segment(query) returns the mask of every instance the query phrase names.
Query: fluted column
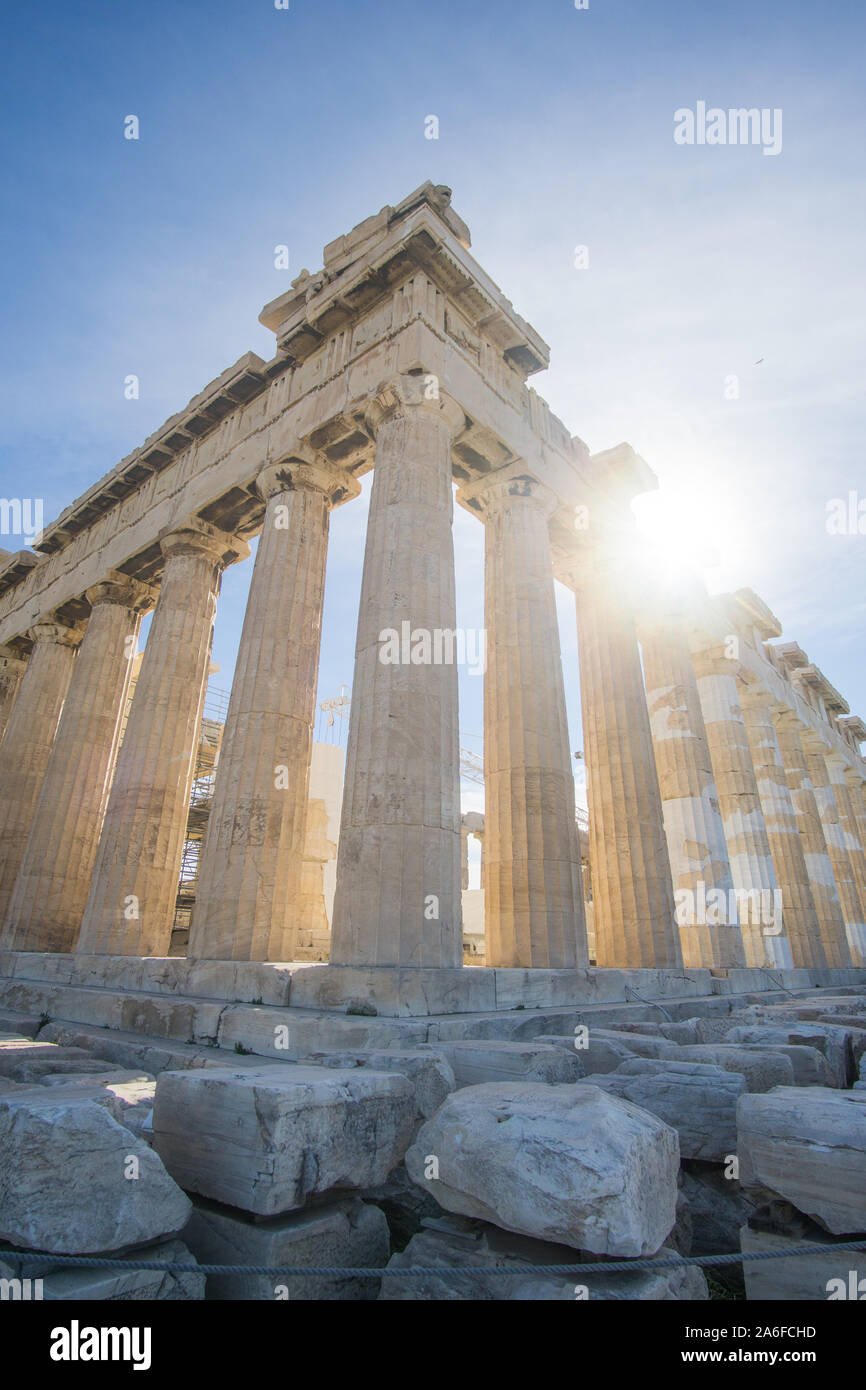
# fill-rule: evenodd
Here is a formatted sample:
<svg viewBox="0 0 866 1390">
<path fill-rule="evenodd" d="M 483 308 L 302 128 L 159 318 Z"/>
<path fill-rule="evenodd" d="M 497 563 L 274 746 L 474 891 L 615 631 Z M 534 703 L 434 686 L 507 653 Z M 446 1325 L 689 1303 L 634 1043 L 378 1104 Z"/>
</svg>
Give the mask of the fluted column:
<svg viewBox="0 0 866 1390">
<path fill-rule="evenodd" d="M 159 598 L 149 634 L 110 793 L 77 951 L 147 956 L 168 953 L 211 646 L 216 601 L 223 567 L 249 554 L 246 543 L 196 519 L 159 537 L 165 561 Z"/>
<path fill-rule="evenodd" d="M 267 506 L 253 571 L 206 836 L 202 852 L 188 950 L 191 958 L 292 961 L 300 928 L 301 886 L 330 511 L 333 504 L 361 491 L 355 479 L 313 458 L 293 457 L 278 465 L 269 465 L 259 474 L 256 485 Z"/>
<path fill-rule="evenodd" d="M 468 844 L 469 832 L 465 827 L 461 827 L 461 887 L 464 892 L 469 889 L 469 867 Z"/>
<path fill-rule="evenodd" d="M 744 686 L 741 701 L 766 830 L 781 898 L 782 919 L 791 950 L 794 966 L 800 968 L 825 968 L 827 963 L 822 944 L 819 921 L 800 835 L 796 811 L 786 776 L 784 763 L 773 717 L 771 700 L 766 691 L 757 686 Z"/>
<path fill-rule="evenodd" d="M 836 804 L 840 827 L 848 854 L 852 882 L 859 902 L 861 922 L 866 921 L 866 854 L 851 789 L 847 777 L 847 763 L 840 755 L 825 752 L 824 761 Z M 862 957 L 856 964 L 866 964 L 866 941 L 861 945 L 852 944 L 852 950 Z"/>
<path fill-rule="evenodd" d="M 665 610 L 664 602 L 653 606 L 639 625 L 651 730 L 676 901 L 683 960 L 686 967 L 730 967 L 746 964 L 725 834 L 693 664 L 684 613 Z"/>
<path fill-rule="evenodd" d="M 836 797 L 836 788 L 832 785 L 822 746 L 812 739 L 804 749 L 807 769 L 811 780 L 839 895 L 852 964 L 857 967 L 866 965 L 866 905 L 861 898 L 852 854 L 853 846 L 850 842 L 841 818 Z"/>
<path fill-rule="evenodd" d="M 588 965 L 582 886 L 551 550 L 548 525 L 558 499 L 516 464 L 501 474 L 465 488 L 461 494 L 478 509 L 485 523 L 485 617 L 487 652 L 484 692 L 485 853 L 483 882 L 485 893 L 485 955 L 488 966 L 566 968 Z"/>
<path fill-rule="evenodd" d="M 624 577 L 626 558 L 618 563 L 604 556 L 603 542 L 588 547 L 584 562 L 561 576 L 575 589 L 593 892 L 593 910 L 597 965 L 610 967 L 676 967 L 682 964 L 669 857 L 634 615 L 634 597 Z"/>
<path fill-rule="evenodd" d="M 779 890 L 737 684 L 738 663 L 713 646 L 695 650 L 693 645 L 693 657 L 700 700 L 725 833 L 731 871 L 738 898 L 740 924 L 748 966 L 791 968 L 794 961 L 779 913 Z"/>
<path fill-rule="evenodd" d="M 31 822 L 70 681 L 77 648 L 84 630 L 54 621 L 41 621 L 29 630 L 34 645 L 15 700 L 0 751 L 0 922 L 4 921 L 24 851 Z"/>
<path fill-rule="evenodd" d="M 452 524 L 451 439 L 464 423 L 464 413 L 445 398 L 426 400 L 425 377 L 406 376 L 395 379 L 371 404 L 367 419 L 376 439 L 375 471 L 370 504 L 359 618 L 332 933 L 332 964 L 462 966 L 457 668 L 453 661 L 431 659 L 430 646 L 436 631 L 454 632 L 456 625 Z"/>
<path fill-rule="evenodd" d="M 774 711 L 775 725 L 787 781 L 793 803 L 813 900 L 818 921 L 818 929 L 826 965 L 831 968 L 847 968 L 852 964 L 838 888 L 801 737 L 799 722 L 792 711 L 778 708 Z"/>
<path fill-rule="evenodd" d="M 0 743 L 2 741 L 8 722 L 21 678 L 26 667 L 26 660 L 19 658 L 8 647 L 0 647 Z"/>
<path fill-rule="evenodd" d="M 18 950 L 71 952 L 80 927 L 111 782 L 142 612 L 153 605 L 154 591 L 122 574 L 113 574 L 86 592 L 92 611 L 76 661 L 6 917 L 2 944 Z"/>
</svg>

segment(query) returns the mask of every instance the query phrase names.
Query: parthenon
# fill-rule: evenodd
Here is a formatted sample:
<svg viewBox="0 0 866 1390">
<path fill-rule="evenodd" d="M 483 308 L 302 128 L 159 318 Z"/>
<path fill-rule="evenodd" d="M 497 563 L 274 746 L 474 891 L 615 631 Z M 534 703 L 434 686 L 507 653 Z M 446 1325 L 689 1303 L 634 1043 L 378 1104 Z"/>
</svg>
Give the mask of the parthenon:
<svg viewBox="0 0 866 1390">
<path fill-rule="evenodd" d="M 377 1191 L 398 1162 L 419 1185 L 444 1112 L 516 1076 L 550 1095 L 550 1104 L 508 1091 L 515 1113 L 570 1103 L 628 1119 L 625 1090 L 558 1085 L 586 1074 L 562 1044 L 586 1020 L 636 1030 L 600 1039 L 590 1081 L 623 1061 L 677 1055 L 702 1080 L 718 1005 L 748 1034 L 790 1000 L 856 1013 L 866 980 L 866 725 L 750 587 L 711 597 L 697 576 L 673 586 L 652 572 L 639 548 L 630 504 L 658 480 L 630 443 L 591 453 L 529 384 L 549 363 L 549 348 L 477 263 L 447 187 L 427 183 L 325 246 L 322 271 L 302 274 L 259 315 L 276 340 L 271 361 L 248 352 L 49 524 L 31 549 L 0 556 L 0 1029 L 159 1072 L 152 1142 L 178 1188 L 268 1219 L 301 1210 L 310 1192 Z M 330 512 L 353 503 L 372 472 L 328 963 L 309 963 L 298 948 Z M 322 1155 L 285 1204 L 230 1167 L 213 1175 L 189 1135 L 219 1136 L 223 1101 L 206 1086 L 292 1088 L 287 1061 L 312 1089 L 337 1075 L 389 1114 L 396 1138 L 329 1179 Z M 457 667 L 454 660 L 382 658 L 385 634 L 457 634 L 453 525 L 454 499 L 484 527 L 484 817 L 461 814 Z M 658 1252 L 673 1225 L 679 1150 L 671 1127 L 646 1116 L 647 1131 L 625 1162 L 634 1184 L 657 1182 L 662 1197 L 635 1196 L 634 1226 L 536 1223 L 489 1196 L 457 1197 L 459 1160 L 438 1201 L 463 1217 L 576 1249 L 630 1257 Z M 186 957 L 169 952 L 221 579 L 259 537 L 200 861 Z M 574 592 L 588 804 L 589 887 L 584 882 L 554 585 Z M 467 887 L 465 838 L 483 831 L 484 965 L 464 955 L 460 894 Z M 807 1059 L 799 1036 L 786 1038 L 774 1084 L 851 1087 L 853 1060 Z M 439 1047 L 450 1082 L 413 1148 L 408 1081 Z M 719 1096 L 742 1092 L 749 1058 L 715 1077 Z M 197 1214 L 202 1258 L 219 1253 L 209 1208 Z M 692 1142 L 680 1132 L 683 1156 L 719 1162 L 728 1150 Z M 35 1249 L 56 1249 L 24 1234 L 0 1213 L 0 1236 Z M 746 1035 L 719 1052 L 769 1051 L 769 1040 Z M 153 616 L 129 703 L 142 618 Z M 648 1038 L 660 1007 L 672 1032 Z M 237 1056 L 201 1060 L 201 1048 L 227 1049 Z M 108 1249 L 91 1233 L 79 1249 Z"/>
<path fill-rule="evenodd" d="M 6 949 L 151 957 L 167 954 L 196 740 L 221 571 L 248 556 L 251 536 L 260 533 L 188 950 L 197 960 L 293 960 L 330 511 L 359 495 L 359 476 L 375 467 L 363 583 L 331 952 L 335 966 L 461 968 L 457 666 L 382 662 L 383 630 L 456 630 L 451 490 L 485 527 L 488 664 L 485 687 L 486 965 L 567 970 L 588 964 L 553 578 L 575 591 L 588 784 L 597 965 L 610 968 L 844 967 L 866 965 L 866 766 L 858 749 L 864 725 L 796 643 L 784 641 L 773 612 L 748 589 L 722 598 L 653 592 L 629 563 L 630 500 L 657 485 L 649 468 L 628 444 L 592 455 L 526 383 L 548 363 L 548 348 L 469 255 L 469 235 L 444 188 L 428 184 L 326 246 L 322 272 L 302 275 L 260 315 L 277 339 L 273 361 L 245 356 L 47 527 L 36 550 L 5 556 L 0 576 L 2 667 L 2 941 Z M 156 609 L 122 746 L 117 737 L 142 613 Z M 712 895 L 701 922 L 682 905 L 700 893 Z M 754 913 L 768 893 L 778 912 Z"/>
</svg>

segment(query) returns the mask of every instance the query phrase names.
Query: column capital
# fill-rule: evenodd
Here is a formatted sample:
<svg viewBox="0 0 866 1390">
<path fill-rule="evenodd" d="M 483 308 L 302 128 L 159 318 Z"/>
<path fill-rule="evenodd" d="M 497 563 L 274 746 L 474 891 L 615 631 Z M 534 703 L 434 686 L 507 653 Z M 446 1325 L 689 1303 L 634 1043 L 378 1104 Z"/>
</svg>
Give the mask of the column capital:
<svg viewBox="0 0 866 1390">
<path fill-rule="evenodd" d="M 428 413 L 445 424 L 454 439 L 465 429 L 465 413 L 455 400 L 440 389 L 438 377 L 422 370 L 417 373 L 396 375 L 381 385 L 367 403 L 364 413 L 365 422 L 371 434 L 375 439 L 381 426 L 397 418 L 405 418 L 417 411 Z"/>
<path fill-rule="evenodd" d="M 28 634 L 35 643 L 53 643 L 74 648 L 80 644 L 83 638 L 85 629 L 83 625 L 68 625 L 51 618 L 45 618 L 36 623 L 28 630 Z"/>
<path fill-rule="evenodd" d="M 158 539 L 163 555 L 167 558 L 173 555 L 203 553 L 208 555 L 222 568 L 248 557 L 250 553 L 249 545 L 238 536 L 225 532 L 195 516 L 180 525 L 165 528 L 159 535 Z"/>
<path fill-rule="evenodd" d="M 529 473 L 520 461 L 490 474 L 486 474 L 460 487 L 457 500 L 464 505 L 469 505 L 483 517 L 489 517 L 516 498 L 525 499 L 542 511 L 547 519 L 560 507 L 560 500 L 552 490 Z"/>
<path fill-rule="evenodd" d="M 158 591 L 155 587 L 137 580 L 118 571 L 109 571 L 103 579 L 85 591 L 85 597 L 92 607 L 103 604 L 116 604 L 136 613 L 145 613 L 155 606 L 158 596 Z"/>
<path fill-rule="evenodd" d="M 266 503 L 271 497 L 301 489 L 323 493 L 331 509 L 357 497 L 361 490 L 360 484 L 354 476 L 333 464 L 322 454 L 301 443 L 293 453 L 278 463 L 266 463 L 260 470 L 255 480 L 255 488 Z"/>
</svg>

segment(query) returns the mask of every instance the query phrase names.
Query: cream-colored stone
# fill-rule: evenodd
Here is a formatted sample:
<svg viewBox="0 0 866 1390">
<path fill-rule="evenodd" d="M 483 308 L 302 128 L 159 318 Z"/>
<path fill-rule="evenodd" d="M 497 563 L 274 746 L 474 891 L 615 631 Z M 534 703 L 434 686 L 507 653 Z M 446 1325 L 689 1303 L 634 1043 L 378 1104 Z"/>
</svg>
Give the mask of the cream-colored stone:
<svg viewBox="0 0 866 1390">
<path fill-rule="evenodd" d="M 340 965 L 459 966 L 462 962 L 457 668 L 453 660 L 405 660 L 403 633 L 424 632 L 431 644 L 437 633 L 456 631 L 452 526 L 451 442 L 463 423 L 462 413 L 443 396 L 429 398 L 425 375 L 398 377 L 378 393 L 368 417 L 376 436 L 376 462 L 370 506 L 360 607 L 330 959 Z M 394 633 L 402 648 L 399 661 L 386 661 L 385 636 Z"/>
<path fill-rule="evenodd" d="M 160 537 L 166 567 L 112 784 L 77 948 L 84 952 L 149 956 L 168 954 L 194 761 L 210 655 L 217 594 L 223 567 L 250 554 L 245 542 L 196 519 Z"/>
<path fill-rule="evenodd" d="M 311 457 L 294 456 L 264 469 L 256 483 L 267 504 L 243 627 L 210 816 L 199 869 L 198 890 L 189 939 L 189 956 L 205 959 L 293 960 L 298 937 L 303 856 L 330 509 L 334 503 L 358 494 L 359 486 L 350 476 Z"/>
<path fill-rule="evenodd" d="M 72 951 L 80 927 L 112 779 L 142 611 L 153 605 L 152 590 L 118 573 L 87 591 L 92 613 L 73 669 L 69 689 L 40 790 L 24 853 L 7 912 L 3 943 L 14 949 L 57 952 Z"/>
<path fill-rule="evenodd" d="M 574 783 L 569 748 L 548 522 L 557 499 L 517 464 L 463 491 L 464 504 L 477 506 L 485 525 L 485 619 L 487 660 L 484 691 L 485 852 L 484 856 L 485 956 L 487 966 L 569 968 L 588 965 L 577 829 L 574 814 Z"/>
<path fill-rule="evenodd" d="M 83 629 L 45 620 L 30 628 L 30 634 L 34 645 L 15 700 L 0 750 L 0 923 L 4 922 L 26 845 L 27 839 L 70 681 L 77 649 L 83 634 Z"/>
</svg>

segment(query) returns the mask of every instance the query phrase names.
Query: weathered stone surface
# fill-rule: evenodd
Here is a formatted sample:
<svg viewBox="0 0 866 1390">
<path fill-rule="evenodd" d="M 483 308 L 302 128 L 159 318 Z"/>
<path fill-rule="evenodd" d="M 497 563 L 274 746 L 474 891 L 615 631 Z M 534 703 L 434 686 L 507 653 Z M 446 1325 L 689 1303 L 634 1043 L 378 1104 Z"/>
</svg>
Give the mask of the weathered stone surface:
<svg viewBox="0 0 866 1390">
<path fill-rule="evenodd" d="M 415 1235 L 402 1253 L 391 1256 L 389 1270 L 424 1268 L 435 1271 L 427 1275 L 401 1278 L 395 1274 L 382 1279 L 381 1301 L 564 1301 L 608 1299 L 643 1300 L 707 1299 L 705 1276 L 696 1268 L 586 1275 L 535 1273 L 532 1266 L 581 1263 L 582 1252 L 501 1230 L 484 1222 L 450 1220 L 425 1223 L 425 1229 Z M 509 1271 L 499 1275 L 474 1273 L 478 1266 Z M 658 1256 L 670 1257 L 676 1252 L 663 1246 Z M 443 1269 L 465 1269 L 466 1273 L 445 1274 Z M 443 1274 L 434 1273 L 441 1265 Z M 596 1257 L 585 1255 L 588 1262 Z"/>
<path fill-rule="evenodd" d="M 0 1173 L 0 1235 L 15 1245 L 58 1253 L 78 1254 L 117 1250 L 181 1231 L 190 1213 L 190 1202 L 167 1173 L 157 1155 L 112 1117 L 105 1107 L 62 1090 L 42 1087 L 0 1098 L 0 1144 L 5 1158 Z M 138 1162 L 138 1178 L 128 1177 L 130 1157 Z"/>
<path fill-rule="evenodd" d="M 593 1084 L 652 1113 L 676 1130 L 679 1136 L 681 1154 L 685 1158 L 721 1161 L 736 1149 L 736 1106 L 738 1097 L 746 1091 L 744 1076 L 715 1066 L 697 1063 L 637 1058 L 623 1063 L 614 1074 L 593 1079 Z"/>
<path fill-rule="evenodd" d="M 438 1045 L 451 1064 L 458 1088 L 473 1086 L 485 1083 L 519 1081 L 553 1084 L 578 1081 L 584 1074 L 580 1054 L 572 1048 L 570 1052 L 563 1048 L 537 1043 L 504 1042 L 477 1040 L 459 1042 L 444 1042 Z"/>
<path fill-rule="evenodd" d="M 820 1052 L 826 1060 L 834 1079 L 826 1084 L 835 1085 L 843 1088 L 850 1084 L 853 1073 L 853 1057 L 850 1038 L 846 1030 L 833 1026 L 808 1023 L 774 1023 L 768 1024 L 757 1023 L 742 1025 L 732 1029 L 728 1037 L 731 1043 L 762 1043 L 813 1048 Z"/>
<path fill-rule="evenodd" d="M 710 1044 L 680 1048 L 672 1047 L 665 1056 L 677 1061 L 690 1061 L 709 1064 L 729 1071 L 741 1073 L 745 1078 L 747 1091 L 765 1092 L 775 1086 L 793 1085 L 794 1075 L 791 1061 L 782 1053 L 768 1053 L 761 1051 L 750 1051 L 747 1047 L 722 1044 Z"/>
<path fill-rule="evenodd" d="M 594 1033 L 590 1033 L 586 1047 L 575 1049 L 575 1035 L 543 1035 L 544 1044 L 558 1047 L 568 1052 L 576 1052 L 580 1060 L 584 1075 L 602 1075 L 615 1071 L 621 1063 L 636 1055 L 631 1049 L 620 1043 L 597 1037 Z"/>
<path fill-rule="evenodd" d="M 238 1212 L 197 1200 L 184 1237 L 200 1263 L 245 1265 L 374 1267 L 386 1265 L 390 1251 L 388 1223 L 379 1207 L 353 1198 L 255 1222 Z M 221 1300 L 355 1300 L 376 1298 L 379 1280 L 345 1277 L 241 1275 L 208 1275 L 207 1298 Z"/>
<path fill-rule="evenodd" d="M 153 1119 L 154 1145 L 170 1172 L 185 1189 L 266 1217 L 301 1207 L 310 1196 L 336 1189 L 360 1189 L 380 1183 L 402 1158 L 415 1126 L 415 1100 L 411 1084 L 404 1076 L 359 1068 L 342 1070 L 274 1064 L 250 1069 L 219 1068 L 163 1073 L 158 1079 Z"/>
<path fill-rule="evenodd" d="M 44 1276 L 43 1296 L 46 1301 L 197 1301 L 205 1298 L 205 1276 L 197 1273 L 150 1270 L 119 1270 L 114 1272 L 109 1265 L 98 1269 L 61 1269 Z M 135 1257 L 147 1262 L 164 1262 L 182 1264 L 195 1264 L 194 1256 L 182 1241 L 172 1241 L 136 1249 Z M 117 1258 L 125 1258 L 122 1252 Z"/>
<path fill-rule="evenodd" d="M 828 1089 L 780 1087 L 765 1095 L 746 1095 L 738 1103 L 738 1151 L 740 1159 L 740 1180 L 745 1187 L 762 1186 L 779 1195 L 833 1234 L 866 1232 L 866 1095 L 859 1092 L 843 1092 Z"/>
<path fill-rule="evenodd" d="M 839 1084 L 837 1076 L 824 1054 L 814 1046 L 788 1044 L 779 1038 L 766 1040 L 748 1036 L 753 1030 L 746 1028 L 737 1028 L 729 1036 L 730 1042 L 742 1044 L 751 1048 L 784 1055 L 791 1061 L 795 1086 L 816 1085 L 826 1087 L 833 1087 Z"/>
<path fill-rule="evenodd" d="M 657 1251 L 675 1222 L 679 1148 L 676 1133 L 653 1116 L 586 1083 L 550 1087 L 510 1082 L 466 1088 L 451 1095 L 433 1118 L 423 1126 L 405 1161 L 412 1180 L 430 1189 L 444 1209 L 485 1220 L 508 1230 L 603 1253 L 631 1256 Z M 438 1177 L 429 1180 L 425 1175 L 430 1155 L 438 1161 Z"/>
<path fill-rule="evenodd" d="M 151 1121 L 156 1083 L 152 1076 L 131 1071 L 111 1070 L 99 1075 L 49 1075 L 41 1078 L 40 1087 L 46 1087 L 54 1094 L 60 1096 L 71 1094 L 80 1099 L 88 1099 L 108 1110 L 115 1120 L 137 1136 L 149 1143 L 151 1135 Z"/>
<path fill-rule="evenodd" d="M 773 1203 L 771 1207 L 761 1207 L 740 1231 L 740 1245 L 744 1254 L 762 1251 L 784 1251 L 803 1244 L 818 1244 L 826 1247 L 826 1253 L 760 1261 L 744 1261 L 743 1267 L 748 1300 L 791 1301 L 841 1299 L 862 1299 L 866 1290 L 866 1283 L 861 1288 L 859 1268 L 863 1260 L 859 1252 L 847 1250 L 834 1252 L 834 1239 L 787 1203 Z"/>
<path fill-rule="evenodd" d="M 303 1065 L 314 1065 L 343 1069 L 363 1067 L 382 1072 L 396 1072 L 408 1078 L 414 1090 L 416 1105 L 416 1116 L 420 1121 L 429 1118 L 456 1087 L 455 1073 L 441 1048 L 415 1051 L 395 1049 L 346 1050 L 335 1052 L 314 1052 L 301 1059 Z"/>
</svg>

